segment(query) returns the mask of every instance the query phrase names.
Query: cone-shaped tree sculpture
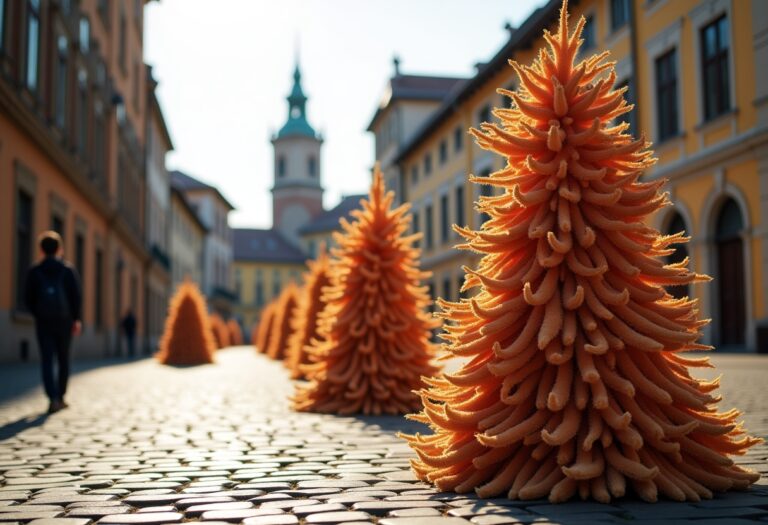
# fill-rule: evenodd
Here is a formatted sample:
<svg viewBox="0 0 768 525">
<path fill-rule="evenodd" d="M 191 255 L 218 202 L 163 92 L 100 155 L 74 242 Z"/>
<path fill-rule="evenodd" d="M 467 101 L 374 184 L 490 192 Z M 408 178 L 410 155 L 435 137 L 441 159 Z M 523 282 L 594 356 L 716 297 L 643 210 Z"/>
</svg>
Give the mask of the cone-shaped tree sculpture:
<svg viewBox="0 0 768 525">
<path fill-rule="evenodd" d="M 258 353 L 266 353 L 268 346 L 272 328 L 275 318 L 276 305 L 275 301 L 272 301 L 263 308 L 260 317 L 259 323 L 256 330 L 256 338 L 252 340 Z"/>
<path fill-rule="evenodd" d="M 230 337 L 228 328 L 225 322 L 217 312 L 210 315 L 210 322 L 217 349 L 221 349 L 230 345 Z"/>
<path fill-rule="evenodd" d="M 226 322 L 227 329 L 229 336 L 229 344 L 234 346 L 238 346 L 243 344 L 243 335 L 242 330 L 239 324 L 235 318 L 231 318 Z"/>
<path fill-rule="evenodd" d="M 299 294 L 299 289 L 295 283 L 291 282 L 282 290 L 275 311 L 273 323 L 271 330 L 267 353 L 270 358 L 280 360 L 285 359 L 287 343 L 291 333 L 291 323 L 296 307 Z"/>
<path fill-rule="evenodd" d="M 709 348 L 697 343 L 702 325 L 695 300 L 671 298 L 663 286 L 707 280 L 687 269 L 687 261 L 664 266 L 672 244 L 686 241 L 682 233 L 665 237 L 642 221 L 648 214 L 668 204 L 667 196 L 659 192 L 662 181 L 637 182 L 643 170 L 653 163 L 646 140 L 632 141 L 625 124 L 614 125 L 612 120 L 629 110 L 621 90 L 613 90 L 615 74 L 604 53 L 575 64 L 584 17 L 569 36 L 564 4 L 557 35 L 544 34 L 552 52 L 541 51 L 531 68 L 512 63 L 520 79 L 520 91 L 509 94 L 515 108 L 495 110 L 501 125 L 482 124 L 482 131 L 472 130 L 480 146 L 506 157 L 508 167 L 476 182 L 504 189 L 503 195 L 481 199 L 480 208 L 492 218 L 478 231 L 461 230 L 469 248 L 485 255 L 476 270 L 469 270 L 464 285 L 480 289 L 472 299 L 442 305 L 448 351 L 469 359 L 458 372 L 430 381 L 430 388 L 422 393 L 424 411 L 415 418 L 430 425 L 434 435 L 406 437 L 420 458 L 412 462 L 417 476 L 445 490 L 464 492 L 475 489 L 482 498 L 501 495 L 514 499 L 548 498 L 557 503 L 577 495 L 605 502 L 630 490 L 649 502 L 660 495 L 673 499 L 695 501 L 713 496 L 711 492 L 746 487 L 759 476 L 734 465 L 730 455 L 742 453 L 758 440 L 742 435 L 735 411 L 716 413 L 715 382 L 702 382 L 689 375 L 689 367 L 709 366 L 707 359 L 682 357 L 681 351 Z"/>
<path fill-rule="evenodd" d="M 321 315 L 319 335 L 307 348 L 312 364 L 302 367 L 310 380 L 309 386 L 299 386 L 294 398 L 296 410 L 332 413 L 396 414 L 414 410 L 420 401 L 413 391 L 423 386 L 421 376 L 434 374 L 437 370 L 432 363 L 434 350 L 429 341 L 430 331 L 436 324 L 425 311 L 429 301 L 425 287 L 420 287 L 420 280 L 429 274 L 421 273 L 417 266 L 419 250 L 412 246 L 417 236 L 405 236 L 410 220 L 406 205 L 391 210 L 394 193 L 386 193 L 378 166 L 375 171 L 369 198 L 361 202 L 364 209 L 353 212 L 354 222 L 340 221 L 344 232 L 335 236 L 339 247 L 332 251 L 334 258 L 331 264 L 331 285 L 327 287 L 323 299 L 327 304 Z"/>
<path fill-rule="evenodd" d="M 324 287 L 330 285 L 329 270 L 329 261 L 324 245 L 319 249 L 319 254 L 315 260 L 308 262 L 309 269 L 305 275 L 303 292 L 298 302 L 297 309 L 292 321 L 292 334 L 288 341 L 285 363 L 291 374 L 291 378 L 303 378 L 304 374 L 300 365 L 308 364 L 308 356 L 305 347 L 318 337 L 318 317 L 325 305 L 321 296 Z"/>
<path fill-rule="evenodd" d="M 207 312 L 204 298 L 196 285 L 191 282 L 187 281 L 181 284 L 170 301 L 168 314 L 156 357 L 162 364 L 181 365 L 189 365 L 211 363 L 215 352 L 215 345 Z"/>
</svg>

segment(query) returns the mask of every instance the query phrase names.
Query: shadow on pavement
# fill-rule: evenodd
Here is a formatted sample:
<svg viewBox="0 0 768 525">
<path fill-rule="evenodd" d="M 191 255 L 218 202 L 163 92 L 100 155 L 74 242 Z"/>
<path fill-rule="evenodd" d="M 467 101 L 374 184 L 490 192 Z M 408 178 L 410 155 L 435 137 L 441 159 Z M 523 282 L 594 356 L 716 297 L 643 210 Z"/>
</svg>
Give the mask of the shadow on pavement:
<svg viewBox="0 0 768 525">
<path fill-rule="evenodd" d="M 11 401 L 28 394 L 35 390 L 39 390 L 42 396 L 42 386 L 40 366 L 39 362 L 25 362 L 27 363 L 4 364 L 0 367 L 0 404 Z M 75 375 L 103 367 L 130 364 L 141 360 L 141 358 L 116 358 L 89 359 L 74 359 L 71 363 L 70 382 Z"/>
<path fill-rule="evenodd" d="M 377 426 L 385 431 L 394 433 L 401 432 L 408 434 L 413 434 L 417 432 L 424 433 L 430 429 L 427 426 L 419 422 L 408 420 L 403 416 L 373 416 L 353 415 L 354 418 L 362 422 L 367 426 Z"/>
<path fill-rule="evenodd" d="M 45 423 L 48 417 L 47 413 L 36 416 L 26 416 L 15 421 L 6 424 L 0 427 L 0 441 L 2 441 L 13 437 L 19 433 L 30 428 L 40 426 Z"/>
</svg>

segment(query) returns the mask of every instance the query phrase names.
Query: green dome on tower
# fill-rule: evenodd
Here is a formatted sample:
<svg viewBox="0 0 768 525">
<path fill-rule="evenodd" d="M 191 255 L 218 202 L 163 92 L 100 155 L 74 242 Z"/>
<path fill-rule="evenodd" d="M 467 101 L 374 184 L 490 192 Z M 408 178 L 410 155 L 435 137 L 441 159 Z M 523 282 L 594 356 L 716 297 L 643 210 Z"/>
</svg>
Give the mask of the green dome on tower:
<svg viewBox="0 0 768 525">
<path fill-rule="evenodd" d="M 277 139 L 297 135 L 313 138 L 317 138 L 315 131 L 306 119 L 306 106 L 307 98 L 302 89 L 301 84 L 301 74 L 298 63 L 293 73 L 294 83 L 291 93 L 287 98 L 289 105 L 289 112 L 287 121 L 277 134 Z"/>
</svg>

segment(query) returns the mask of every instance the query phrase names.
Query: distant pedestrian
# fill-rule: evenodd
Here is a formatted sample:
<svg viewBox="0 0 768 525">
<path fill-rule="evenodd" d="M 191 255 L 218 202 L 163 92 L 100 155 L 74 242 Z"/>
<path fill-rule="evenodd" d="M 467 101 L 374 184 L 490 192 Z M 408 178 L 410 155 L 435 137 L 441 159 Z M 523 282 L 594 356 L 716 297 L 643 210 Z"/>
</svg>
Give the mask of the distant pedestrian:
<svg viewBox="0 0 768 525">
<path fill-rule="evenodd" d="M 45 391 L 50 401 L 48 413 L 53 413 L 67 407 L 64 397 L 66 392 L 70 365 L 70 348 L 72 337 L 80 334 L 82 326 L 81 321 L 81 296 L 80 281 L 76 271 L 63 259 L 63 244 L 60 235 L 53 231 L 46 231 L 39 236 L 38 242 L 43 258 L 41 262 L 31 268 L 27 275 L 25 291 L 27 308 L 34 315 L 37 338 L 40 350 L 42 378 Z"/>
<path fill-rule="evenodd" d="M 137 327 L 137 320 L 132 310 L 133 309 L 128 309 L 121 322 L 122 330 L 127 342 L 127 351 L 130 358 L 134 357 L 135 353 L 135 339 Z"/>
</svg>

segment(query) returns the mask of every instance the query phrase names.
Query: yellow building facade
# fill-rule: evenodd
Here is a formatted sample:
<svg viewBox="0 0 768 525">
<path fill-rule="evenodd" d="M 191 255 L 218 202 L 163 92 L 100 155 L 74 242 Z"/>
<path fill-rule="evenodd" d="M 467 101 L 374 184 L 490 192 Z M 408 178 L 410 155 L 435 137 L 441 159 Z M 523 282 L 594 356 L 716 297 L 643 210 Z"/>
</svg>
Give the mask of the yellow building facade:
<svg viewBox="0 0 768 525">
<path fill-rule="evenodd" d="M 628 97 L 637 107 L 627 117 L 634 133 L 652 139 L 659 163 L 644 176 L 647 180 L 667 178 L 672 205 L 650 219 L 653 225 L 665 233 L 684 229 L 693 240 L 675 256 L 688 254 L 694 270 L 714 276 L 714 282 L 671 292 L 677 294 L 689 293 L 701 300 L 702 316 L 714 319 L 704 332 L 704 340 L 722 349 L 768 351 L 768 238 L 768 67 L 768 3 L 757 1 L 715 0 L 594 0 L 571 2 L 572 23 L 582 14 L 586 18 L 584 54 L 608 49 L 616 62 L 617 84 L 629 86 Z M 462 265 L 474 265 L 476 256 L 453 248 L 459 239 L 450 226 L 455 223 L 478 229 L 483 218 L 472 207 L 483 188 L 468 181 L 468 174 L 483 175 L 502 168 L 506 160 L 479 149 L 465 131 L 493 119 L 491 108 L 509 106 L 510 100 L 496 93 L 497 88 L 515 89 L 517 81 L 508 59 L 531 64 L 537 49 L 546 46 L 541 31 L 554 27 L 561 0 L 553 0 L 536 10 L 519 28 L 511 29 L 508 43 L 472 77 L 446 95 L 441 106 L 421 123 L 419 131 L 386 162 L 385 171 L 397 171 L 399 199 L 413 203 L 414 230 L 422 232 L 423 268 L 434 273 L 429 284 L 435 297 L 457 299 L 464 274 Z M 383 118 L 373 130 L 377 141 L 387 123 Z"/>
</svg>

